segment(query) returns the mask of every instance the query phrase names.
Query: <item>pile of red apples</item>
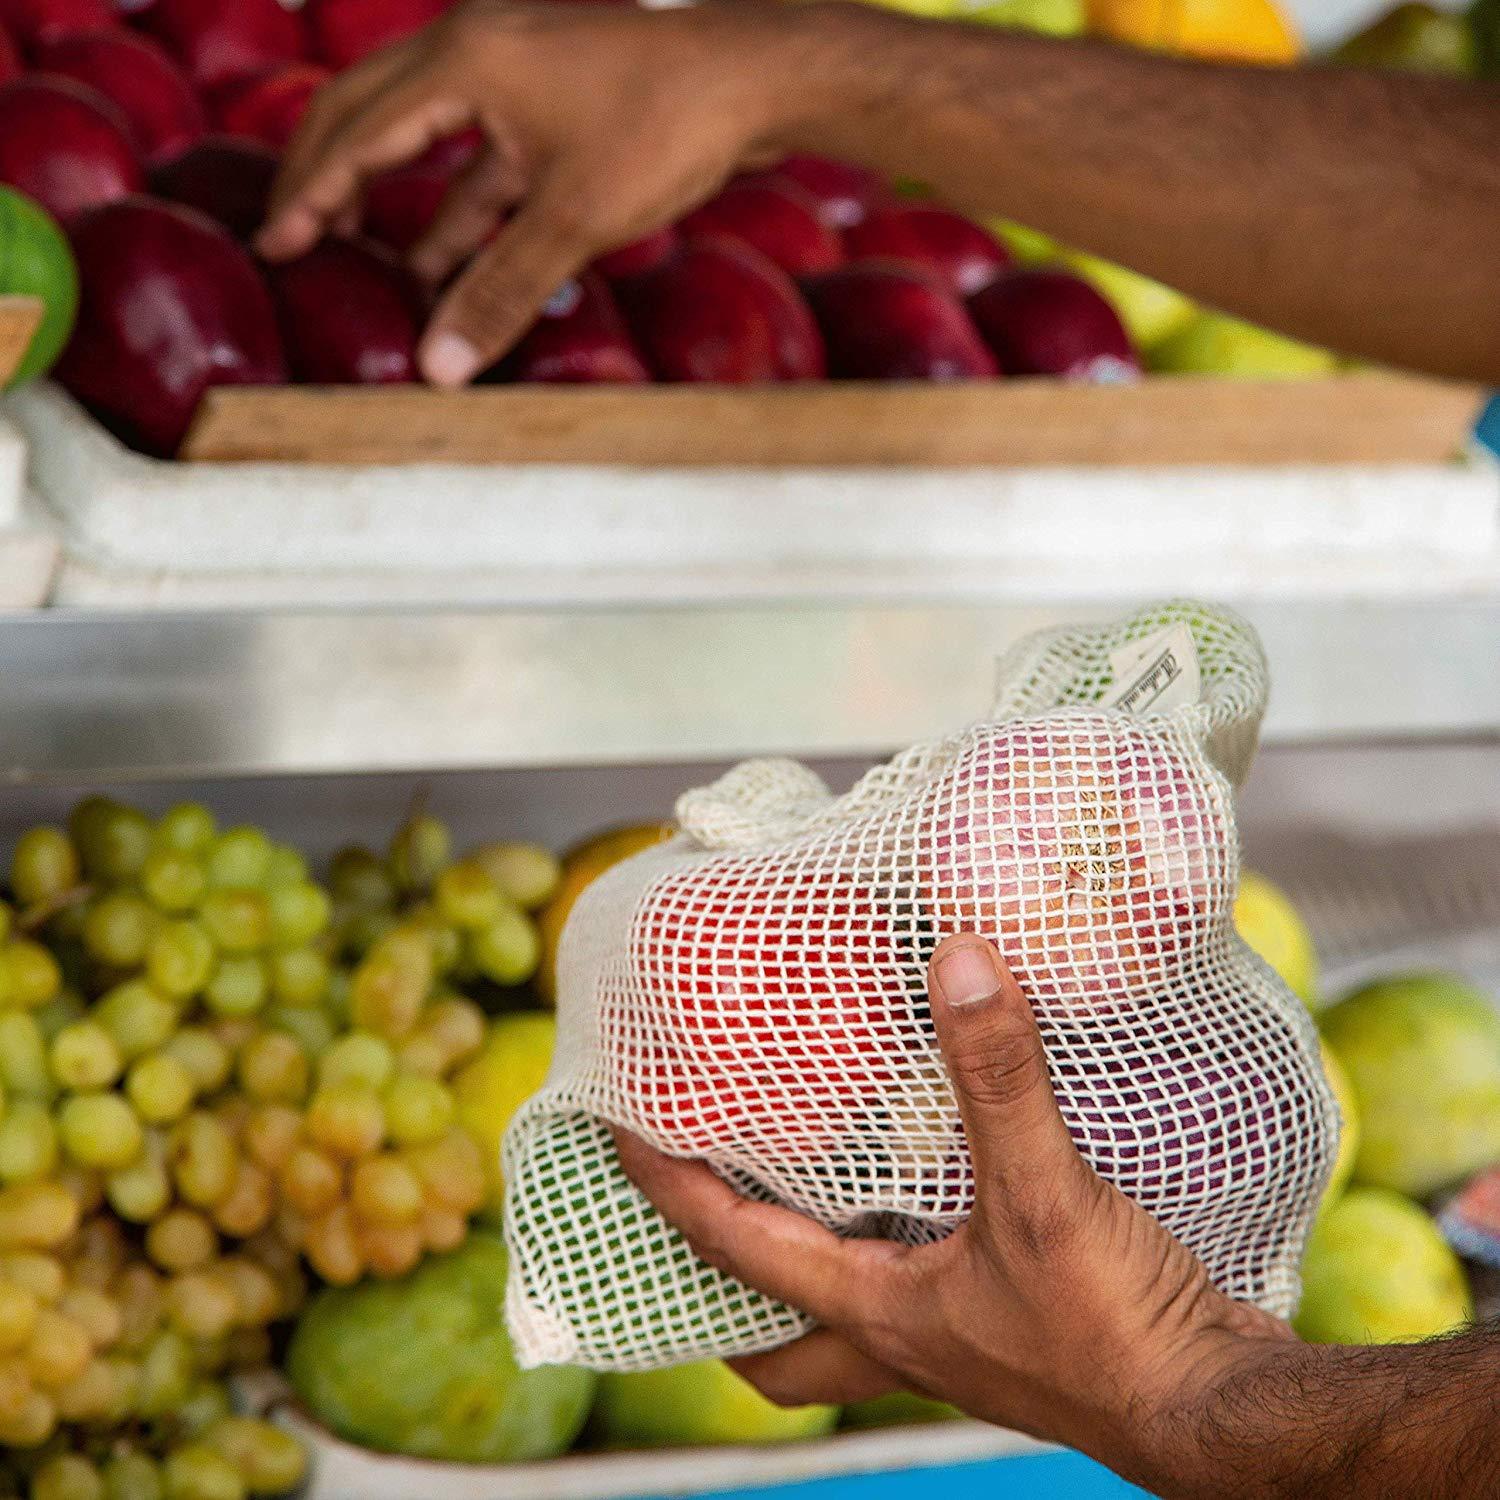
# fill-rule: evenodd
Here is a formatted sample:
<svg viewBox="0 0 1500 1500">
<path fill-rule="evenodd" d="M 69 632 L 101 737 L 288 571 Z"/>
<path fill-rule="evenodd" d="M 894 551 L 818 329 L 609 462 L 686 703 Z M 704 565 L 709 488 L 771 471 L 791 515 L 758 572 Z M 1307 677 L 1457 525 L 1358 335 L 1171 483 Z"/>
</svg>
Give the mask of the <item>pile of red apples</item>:
<svg viewBox="0 0 1500 1500">
<path fill-rule="evenodd" d="M 281 153 L 317 89 L 339 69 L 436 18 L 447 0 L 309 0 L 296 11 L 264 0 L 0 0 L 0 178 L 51 210 L 68 231 L 79 264 L 82 292 L 78 326 L 56 375 L 126 441 L 151 454 L 174 452 L 206 387 L 223 384 L 380 383 L 417 380 L 416 345 L 438 288 L 421 285 L 403 264 L 457 174 L 482 143 L 473 131 L 451 138 L 369 185 L 358 236 L 330 239 L 294 263 L 264 266 L 249 251 Z M 832 379 L 951 381 L 1038 374 L 1097 381 L 1133 378 L 1140 363 L 1114 311 L 1087 282 L 1057 267 L 1016 267 L 1002 241 L 974 220 L 898 192 L 864 168 L 820 158 L 791 156 L 773 168 L 739 176 L 678 223 L 601 256 L 558 291 L 524 340 L 483 378 L 513 383 L 776 382 Z"/>
</svg>

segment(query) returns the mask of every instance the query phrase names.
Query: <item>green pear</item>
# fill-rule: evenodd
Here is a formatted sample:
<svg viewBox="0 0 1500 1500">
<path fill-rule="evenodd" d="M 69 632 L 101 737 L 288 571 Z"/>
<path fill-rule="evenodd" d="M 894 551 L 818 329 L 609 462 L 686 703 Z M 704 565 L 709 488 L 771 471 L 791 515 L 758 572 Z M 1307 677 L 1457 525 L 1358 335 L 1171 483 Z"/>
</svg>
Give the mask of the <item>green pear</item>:
<svg viewBox="0 0 1500 1500">
<path fill-rule="evenodd" d="M 982 222 L 1007 248 L 1020 264 L 1037 264 L 1055 260 L 1059 254 L 1057 242 L 1041 232 L 1002 218 L 988 218 Z"/>
<path fill-rule="evenodd" d="M 1475 37 L 1467 18 L 1416 1 L 1399 4 L 1342 44 L 1331 56 L 1331 60 L 1356 67 L 1468 75 L 1475 71 Z"/>
<path fill-rule="evenodd" d="M 659 1447 L 781 1442 L 825 1435 L 836 1426 L 839 1408 L 820 1404 L 785 1409 L 772 1403 L 720 1360 L 704 1360 L 651 1371 L 607 1374 L 601 1376 L 590 1429 L 599 1441 L 608 1447 Z"/>
<path fill-rule="evenodd" d="M 1423 1197 L 1500 1160 L 1500 1015 L 1486 995 L 1456 976 L 1438 973 L 1403 976 L 1372 984 L 1350 996 L 1321 1016 L 1323 1033 L 1348 1075 L 1360 1121 L 1360 1140 L 1353 1171 L 1354 1181 Z"/>
<path fill-rule="evenodd" d="M 1087 280 L 1111 303 L 1137 347 L 1147 351 L 1183 329 L 1193 318 L 1198 309 L 1195 303 L 1183 293 L 1136 271 L 1082 251 L 1061 248 L 1058 255 L 1062 262 Z"/>
<path fill-rule="evenodd" d="M 1321 1214 L 1308 1241 L 1303 1267 L 1303 1297 L 1293 1325 L 1310 1342 L 1350 1344 L 1410 1342 L 1450 1332 L 1473 1319 L 1472 1297 L 1462 1265 L 1428 1214 L 1409 1199 L 1385 1189 L 1355 1187 Z"/>
<path fill-rule="evenodd" d="M 1294 379 L 1324 376 L 1338 370 L 1338 358 L 1335 354 L 1218 312 L 1202 312 L 1190 319 L 1184 326 L 1149 350 L 1148 365 L 1156 373 L 1209 374 L 1248 379 Z"/>
</svg>

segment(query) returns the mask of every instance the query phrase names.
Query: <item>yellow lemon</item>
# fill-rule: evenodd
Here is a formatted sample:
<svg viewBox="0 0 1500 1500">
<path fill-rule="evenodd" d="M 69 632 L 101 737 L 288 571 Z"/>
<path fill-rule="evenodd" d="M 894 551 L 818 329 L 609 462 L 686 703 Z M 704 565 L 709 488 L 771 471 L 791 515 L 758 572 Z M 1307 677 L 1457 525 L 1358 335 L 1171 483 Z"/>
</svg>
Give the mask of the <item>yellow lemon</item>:
<svg viewBox="0 0 1500 1500">
<path fill-rule="evenodd" d="M 1122 42 L 1178 55 L 1286 64 L 1297 59 L 1302 49 L 1295 29 L 1271 0 L 1088 0 L 1088 21 L 1091 32 Z"/>
<path fill-rule="evenodd" d="M 1359 1144 L 1359 1118 L 1352 1084 L 1345 1069 L 1334 1052 L 1323 1042 L 1321 1046 L 1321 1057 L 1325 1073 L 1341 1115 L 1341 1131 L 1338 1151 L 1322 1206 L 1324 1210 L 1342 1193 L 1350 1178 Z"/>
<path fill-rule="evenodd" d="M 1311 1009 L 1318 1005 L 1318 959 L 1312 937 L 1300 915 L 1284 892 L 1264 876 L 1247 870 L 1241 872 L 1239 893 L 1234 908 L 1234 919 L 1241 937 L 1286 983 Z"/>
<path fill-rule="evenodd" d="M 550 1013 L 520 1012 L 501 1017 L 492 1024 L 483 1048 L 456 1076 L 454 1088 L 460 1122 L 484 1152 L 489 1190 L 482 1216 L 498 1224 L 504 1202 L 500 1152 L 504 1132 L 522 1104 L 541 1087 L 550 1063 L 556 1035 L 556 1020 Z"/>
<path fill-rule="evenodd" d="M 557 950 L 567 918 L 583 889 L 607 869 L 646 848 L 670 838 L 676 830 L 670 824 L 651 823 L 630 825 L 597 834 L 570 850 L 563 858 L 561 878 L 551 898 L 535 916 L 541 940 L 542 955 L 533 983 L 538 994 L 549 1005 L 555 1003 Z"/>
</svg>

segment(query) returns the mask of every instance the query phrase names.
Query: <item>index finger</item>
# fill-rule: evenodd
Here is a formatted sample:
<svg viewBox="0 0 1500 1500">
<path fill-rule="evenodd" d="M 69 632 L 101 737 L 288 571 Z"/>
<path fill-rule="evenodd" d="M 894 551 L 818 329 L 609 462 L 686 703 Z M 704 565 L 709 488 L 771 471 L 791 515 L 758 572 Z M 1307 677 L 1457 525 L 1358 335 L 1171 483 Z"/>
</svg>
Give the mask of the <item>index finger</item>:
<svg viewBox="0 0 1500 1500">
<path fill-rule="evenodd" d="M 473 109 L 457 97 L 435 91 L 433 82 L 418 75 L 404 83 L 378 89 L 288 163 L 275 185 L 268 217 L 255 242 L 266 258 L 285 259 L 309 249 L 342 213 L 357 201 L 365 183 L 378 173 L 411 160 L 438 139 L 472 124 Z"/>
<path fill-rule="evenodd" d="M 860 1324 L 889 1288 L 894 1264 L 906 1253 L 902 1246 L 879 1240 L 840 1240 L 832 1231 L 789 1209 L 744 1198 L 703 1163 L 665 1156 L 628 1131 L 614 1131 L 620 1161 L 629 1177 L 686 1239 L 700 1259 L 770 1297 L 800 1309 L 822 1325 L 836 1328 Z"/>
</svg>

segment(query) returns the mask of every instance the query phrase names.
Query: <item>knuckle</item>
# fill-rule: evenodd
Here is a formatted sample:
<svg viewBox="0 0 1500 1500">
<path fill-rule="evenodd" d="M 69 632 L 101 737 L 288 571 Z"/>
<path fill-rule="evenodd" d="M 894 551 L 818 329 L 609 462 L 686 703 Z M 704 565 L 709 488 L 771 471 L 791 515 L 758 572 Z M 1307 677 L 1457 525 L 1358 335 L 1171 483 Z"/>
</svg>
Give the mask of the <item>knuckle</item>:
<svg viewBox="0 0 1500 1500">
<path fill-rule="evenodd" d="M 971 1049 L 966 1049 L 953 1059 L 952 1072 L 955 1085 L 978 1106 L 994 1109 L 1006 1109 L 1030 1098 L 1040 1089 L 1050 1085 L 1044 1059 L 1033 1038 L 1025 1033 L 992 1035 Z"/>
</svg>

